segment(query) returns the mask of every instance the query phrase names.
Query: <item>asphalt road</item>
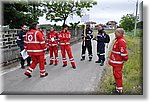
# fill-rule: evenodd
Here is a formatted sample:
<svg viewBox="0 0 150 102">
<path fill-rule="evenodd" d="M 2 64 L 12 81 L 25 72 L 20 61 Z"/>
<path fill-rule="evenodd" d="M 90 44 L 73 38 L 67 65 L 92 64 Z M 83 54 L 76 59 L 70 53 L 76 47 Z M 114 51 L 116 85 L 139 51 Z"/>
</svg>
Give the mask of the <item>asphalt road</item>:
<svg viewBox="0 0 150 102">
<path fill-rule="evenodd" d="M 105 67 L 105 65 L 102 67 L 94 62 L 97 60 L 96 45 L 96 41 L 92 41 L 93 51 L 93 59 L 90 63 L 88 60 L 88 56 L 86 56 L 86 60 L 84 61 L 80 61 L 81 55 L 81 42 L 77 43 L 72 46 L 72 50 L 76 65 L 77 65 L 77 69 L 72 69 L 71 66 L 70 62 L 68 60 L 68 66 L 64 68 L 62 65 L 61 54 L 59 50 L 59 64 L 56 66 L 52 65 L 48 65 L 49 63 L 49 55 L 45 55 L 47 56 L 47 60 L 46 71 L 48 72 L 48 76 L 43 78 L 40 78 L 39 75 L 39 67 L 38 67 L 33 71 L 32 76 L 31 78 L 27 78 L 24 74 L 24 73 L 26 70 L 27 69 L 22 69 L 15 67 L 10 69 L 12 69 L 12 70 L 5 72 L 0 75 L 0 79 L 3 79 L 2 84 L 3 82 L 3 90 L 2 94 L 94 94 L 96 93 L 96 89 L 101 77 L 102 77 L 102 73 Z M 111 39 L 114 39 L 114 35 L 111 35 Z M 106 48 L 107 52 L 106 55 L 108 52 L 108 48 Z"/>
</svg>

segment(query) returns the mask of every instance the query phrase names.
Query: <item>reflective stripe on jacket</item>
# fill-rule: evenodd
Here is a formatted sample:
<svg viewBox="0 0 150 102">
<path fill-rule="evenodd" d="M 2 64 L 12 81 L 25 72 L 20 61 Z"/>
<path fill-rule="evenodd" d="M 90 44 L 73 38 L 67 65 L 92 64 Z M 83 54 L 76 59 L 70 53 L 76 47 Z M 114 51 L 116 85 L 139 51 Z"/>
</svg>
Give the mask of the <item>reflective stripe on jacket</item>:
<svg viewBox="0 0 150 102">
<path fill-rule="evenodd" d="M 25 45 L 25 47 L 29 55 L 40 55 L 44 54 L 44 53 L 46 49 L 46 42 L 44 41 L 44 37 L 42 33 L 36 30 L 32 30 L 34 29 L 31 30 L 26 33 L 26 36 L 24 41 Z"/>
<path fill-rule="evenodd" d="M 118 36 L 120 37 L 117 37 L 112 49 L 111 53 L 109 59 L 110 57 L 109 63 L 110 65 L 115 66 L 122 66 L 124 62 L 128 60 L 128 53 L 126 49 L 126 41 L 123 36 Z"/>
</svg>

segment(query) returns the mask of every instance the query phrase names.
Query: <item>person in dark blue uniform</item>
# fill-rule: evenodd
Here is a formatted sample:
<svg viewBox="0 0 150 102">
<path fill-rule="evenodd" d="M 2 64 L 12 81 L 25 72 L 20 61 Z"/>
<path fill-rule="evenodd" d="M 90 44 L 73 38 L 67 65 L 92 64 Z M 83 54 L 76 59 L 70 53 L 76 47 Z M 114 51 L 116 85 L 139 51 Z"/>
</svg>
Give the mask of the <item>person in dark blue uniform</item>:
<svg viewBox="0 0 150 102">
<path fill-rule="evenodd" d="M 17 42 L 17 44 L 20 48 L 20 52 L 24 50 L 24 38 L 26 34 L 27 26 L 23 25 L 25 26 L 21 27 L 22 30 L 18 33 Z M 20 56 L 20 60 L 21 68 L 23 69 L 26 67 L 24 65 L 25 61 L 21 55 Z M 27 66 L 30 66 L 31 58 L 32 57 L 27 57 Z"/>
<path fill-rule="evenodd" d="M 90 25 L 86 25 L 85 33 L 84 35 L 84 31 L 83 29 L 82 36 L 83 41 L 82 46 L 82 53 L 81 57 L 82 55 L 81 61 L 85 60 L 85 57 L 86 47 L 88 51 L 89 61 L 93 60 L 92 59 L 92 55 L 93 57 L 92 52 L 92 44 L 91 40 L 93 37 L 92 32 L 93 32 L 90 27 Z"/>
<path fill-rule="evenodd" d="M 103 66 L 104 65 L 105 57 L 105 45 L 106 31 L 105 33 L 104 29 L 102 25 L 97 25 L 96 28 L 98 30 L 98 34 L 95 39 L 94 37 L 94 40 L 97 40 L 97 52 L 98 60 L 94 63 L 100 63 L 100 66 Z"/>
</svg>

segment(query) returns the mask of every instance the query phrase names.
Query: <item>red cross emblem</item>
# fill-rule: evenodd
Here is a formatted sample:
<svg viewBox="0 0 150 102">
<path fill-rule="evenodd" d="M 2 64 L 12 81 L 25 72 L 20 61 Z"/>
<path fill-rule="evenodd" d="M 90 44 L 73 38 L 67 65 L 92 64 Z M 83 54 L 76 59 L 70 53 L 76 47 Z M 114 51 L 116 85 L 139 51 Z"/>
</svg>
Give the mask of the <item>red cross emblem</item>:
<svg viewBox="0 0 150 102">
<path fill-rule="evenodd" d="M 28 36 L 28 41 L 32 41 L 33 40 L 33 36 L 31 35 Z"/>
</svg>

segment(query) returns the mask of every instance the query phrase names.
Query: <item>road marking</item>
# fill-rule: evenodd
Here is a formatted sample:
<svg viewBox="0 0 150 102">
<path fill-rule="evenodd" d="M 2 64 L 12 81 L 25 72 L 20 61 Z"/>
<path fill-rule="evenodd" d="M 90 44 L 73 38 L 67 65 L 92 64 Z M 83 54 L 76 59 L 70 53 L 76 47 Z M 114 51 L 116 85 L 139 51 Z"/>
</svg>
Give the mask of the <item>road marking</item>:
<svg viewBox="0 0 150 102">
<path fill-rule="evenodd" d="M 6 71 L 1 71 L 0 69 L 0 76 L 1 76 L 8 73 L 16 70 L 20 68 L 19 64 L 17 67 L 14 67 Z"/>
</svg>

